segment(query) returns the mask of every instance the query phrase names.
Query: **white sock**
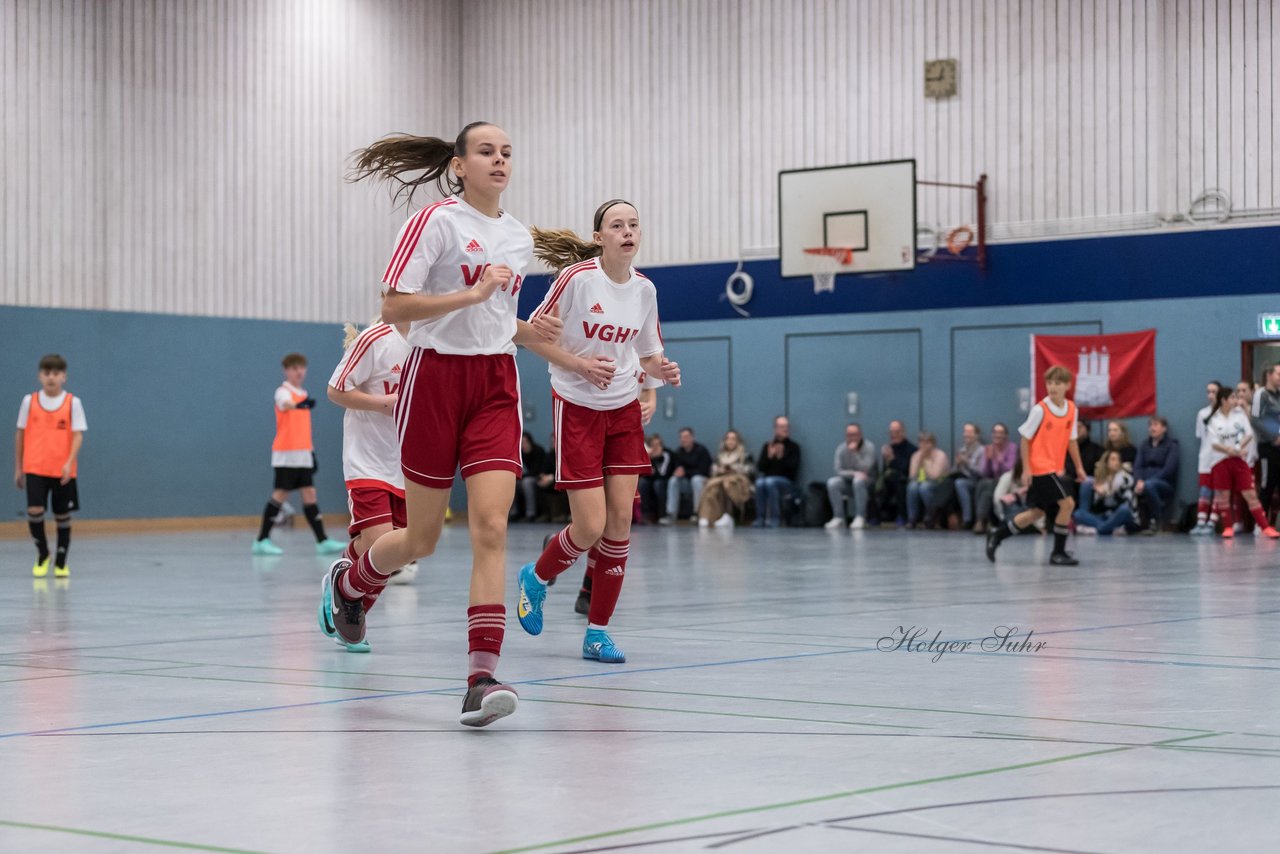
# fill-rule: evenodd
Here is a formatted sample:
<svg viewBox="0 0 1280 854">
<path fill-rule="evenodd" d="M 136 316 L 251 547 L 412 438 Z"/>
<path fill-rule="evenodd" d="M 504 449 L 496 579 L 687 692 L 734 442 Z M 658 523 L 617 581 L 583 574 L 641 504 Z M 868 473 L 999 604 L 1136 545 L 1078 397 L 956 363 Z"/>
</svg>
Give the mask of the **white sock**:
<svg viewBox="0 0 1280 854">
<path fill-rule="evenodd" d="M 588 631 L 607 631 L 607 626 L 603 625 L 598 625 L 589 623 L 588 627 Z"/>
</svg>

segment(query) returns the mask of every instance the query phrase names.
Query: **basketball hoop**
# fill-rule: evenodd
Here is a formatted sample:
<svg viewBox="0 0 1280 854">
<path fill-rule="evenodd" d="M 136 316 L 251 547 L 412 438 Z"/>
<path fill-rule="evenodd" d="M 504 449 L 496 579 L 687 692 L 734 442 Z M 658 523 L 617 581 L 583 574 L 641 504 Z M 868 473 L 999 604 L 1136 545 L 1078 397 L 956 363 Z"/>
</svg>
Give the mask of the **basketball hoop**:
<svg viewBox="0 0 1280 854">
<path fill-rule="evenodd" d="M 804 249 L 804 253 L 815 256 L 817 266 L 811 273 L 814 284 L 814 293 L 834 292 L 835 276 L 843 268 L 853 269 L 853 247 L 814 247 Z"/>
</svg>

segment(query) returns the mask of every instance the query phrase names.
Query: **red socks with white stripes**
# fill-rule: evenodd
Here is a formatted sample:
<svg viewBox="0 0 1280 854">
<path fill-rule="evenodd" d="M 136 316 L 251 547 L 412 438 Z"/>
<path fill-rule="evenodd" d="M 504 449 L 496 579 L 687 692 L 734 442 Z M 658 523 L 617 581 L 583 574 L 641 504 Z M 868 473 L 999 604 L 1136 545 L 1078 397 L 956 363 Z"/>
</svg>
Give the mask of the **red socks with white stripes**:
<svg viewBox="0 0 1280 854">
<path fill-rule="evenodd" d="M 474 685 L 476 681 L 482 678 L 492 678 L 496 670 L 505 633 L 505 606 L 501 604 L 490 604 L 486 605 L 473 605 L 468 608 L 468 687 Z"/>
<path fill-rule="evenodd" d="M 544 550 L 537 560 L 535 567 L 535 574 L 539 580 L 546 582 L 552 580 L 574 563 L 586 550 L 578 547 L 570 537 L 568 526 L 548 542 Z"/>
<path fill-rule="evenodd" d="M 601 628 L 607 625 L 614 611 L 624 579 L 629 550 L 629 540 L 620 541 L 604 538 L 590 551 L 594 557 L 594 570 L 592 574 L 592 585 L 588 619 L 591 626 Z"/>
</svg>

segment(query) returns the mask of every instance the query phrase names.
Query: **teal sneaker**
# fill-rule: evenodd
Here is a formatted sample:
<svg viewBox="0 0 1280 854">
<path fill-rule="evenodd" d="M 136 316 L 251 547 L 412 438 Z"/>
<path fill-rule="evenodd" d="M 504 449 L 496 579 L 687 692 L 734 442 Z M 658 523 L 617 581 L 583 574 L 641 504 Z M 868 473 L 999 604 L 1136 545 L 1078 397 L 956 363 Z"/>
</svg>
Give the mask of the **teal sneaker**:
<svg viewBox="0 0 1280 854">
<path fill-rule="evenodd" d="M 258 556 L 278 556 L 284 554 L 284 551 L 273 543 L 268 539 L 261 539 L 254 542 L 252 549 L 252 554 Z"/>
<path fill-rule="evenodd" d="M 327 636 L 333 638 L 353 652 L 368 651 L 365 639 L 365 620 L 362 600 L 346 600 L 336 588 L 338 576 L 351 567 L 350 561 L 341 558 L 332 564 L 322 579 L 321 595 L 317 615 L 320 630 Z M 366 649 L 352 649 L 363 645 Z"/>
<path fill-rule="evenodd" d="M 616 646 L 607 632 L 600 629 L 588 629 L 584 638 L 582 653 L 584 659 L 591 660 L 596 660 L 607 663 L 622 663 L 626 661 L 625 653 Z"/>
<path fill-rule="evenodd" d="M 543 628 L 543 606 L 547 593 L 547 586 L 535 574 L 535 562 L 529 562 L 522 567 L 519 574 L 519 596 L 517 608 L 517 616 L 520 624 L 528 634 L 536 636 L 540 634 Z"/>
<path fill-rule="evenodd" d="M 323 555 L 336 554 L 345 551 L 347 545 L 348 544 L 327 538 L 325 540 L 317 542 L 316 547 L 317 554 Z"/>
</svg>

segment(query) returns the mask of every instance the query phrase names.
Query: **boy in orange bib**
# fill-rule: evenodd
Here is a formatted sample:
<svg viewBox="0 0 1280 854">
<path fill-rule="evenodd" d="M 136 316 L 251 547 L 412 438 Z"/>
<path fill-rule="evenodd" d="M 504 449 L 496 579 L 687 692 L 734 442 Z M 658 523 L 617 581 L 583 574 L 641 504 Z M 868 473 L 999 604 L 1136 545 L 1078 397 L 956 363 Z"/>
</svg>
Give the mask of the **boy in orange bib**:
<svg viewBox="0 0 1280 854">
<path fill-rule="evenodd" d="M 57 526 L 57 540 L 54 573 L 57 578 L 69 578 L 67 559 L 70 541 L 72 511 L 79 509 L 77 486 L 77 458 L 87 426 L 81 401 L 64 390 L 67 363 L 59 354 L 48 354 L 41 359 L 39 365 L 40 390 L 24 397 L 19 413 L 15 441 L 15 482 L 18 489 L 26 489 L 29 528 L 37 549 L 37 560 L 33 567 L 33 574 L 37 579 L 46 576 L 49 570 L 50 554 L 44 528 L 45 507 L 50 498 Z"/>
<path fill-rule="evenodd" d="M 315 536 L 317 554 L 330 554 L 341 552 L 346 544 L 327 538 L 319 510 L 313 479 L 315 467 L 311 427 L 311 410 L 316 403 L 302 387 L 307 372 L 307 360 L 301 353 L 289 353 L 282 359 L 285 381 L 274 394 L 276 431 L 272 447 L 272 464 L 274 471 L 273 491 L 264 511 L 259 533 L 252 547 L 253 555 L 280 555 L 284 551 L 270 541 L 269 536 L 274 520 L 290 491 L 299 490 L 302 496 L 305 517 Z"/>
<path fill-rule="evenodd" d="M 1064 469 L 1067 453 L 1074 463 L 1077 481 L 1084 481 L 1085 469 L 1081 460 L 1076 438 L 1077 407 L 1066 395 L 1074 377 L 1064 366 L 1052 366 L 1045 374 L 1047 397 L 1032 407 L 1026 421 L 1019 429 L 1021 440 L 1022 484 L 1029 488 L 1027 500 L 1030 507 L 1008 520 L 1007 524 L 993 527 L 987 538 L 986 555 L 993 563 L 998 546 L 1010 536 L 1035 530 L 1035 523 L 1052 513 L 1056 513 L 1053 527 L 1054 547 L 1049 560 L 1052 565 L 1073 566 L 1079 562 L 1065 550 L 1071 516 L 1075 506 L 1073 494 L 1067 483 Z"/>
</svg>

